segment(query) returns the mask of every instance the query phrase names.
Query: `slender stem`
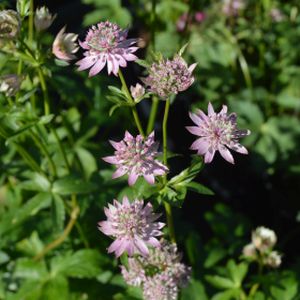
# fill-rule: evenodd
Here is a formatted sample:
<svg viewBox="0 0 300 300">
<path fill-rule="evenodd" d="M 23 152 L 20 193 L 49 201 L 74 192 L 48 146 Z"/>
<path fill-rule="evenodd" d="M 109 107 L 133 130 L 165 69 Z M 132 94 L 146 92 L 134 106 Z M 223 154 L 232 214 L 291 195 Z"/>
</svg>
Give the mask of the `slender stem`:
<svg viewBox="0 0 300 300">
<path fill-rule="evenodd" d="M 147 127 L 147 134 L 150 134 L 153 129 L 154 129 L 154 125 L 157 113 L 159 101 L 157 97 L 155 96 L 153 96 L 152 104 L 151 106 L 151 110 Z"/>
<path fill-rule="evenodd" d="M 73 195 L 72 196 L 73 199 L 75 198 L 75 200 L 73 200 L 71 201 L 75 203 L 72 210 L 70 219 L 62 235 L 60 236 L 55 240 L 49 244 L 38 254 L 34 257 L 34 260 L 39 260 L 45 256 L 48 252 L 57 247 L 61 244 L 63 243 L 70 233 L 75 224 L 79 214 L 79 207 L 76 202 L 76 197 L 77 196 Z"/>
<path fill-rule="evenodd" d="M 34 25 L 33 27 L 34 21 L 34 0 L 30 0 L 30 7 L 29 18 L 28 33 L 28 37 L 30 44 L 33 40 L 33 31 Z"/>
<path fill-rule="evenodd" d="M 167 165 L 167 123 L 169 114 L 170 104 L 170 99 L 167 99 L 166 102 L 165 106 L 165 110 L 163 120 L 163 162 L 166 167 Z M 166 213 L 168 229 L 169 229 L 169 233 L 171 241 L 175 243 L 176 241 L 175 235 L 174 224 L 172 214 L 172 210 L 170 205 L 168 202 L 164 201 L 164 205 Z M 163 183 L 166 184 L 167 182 L 167 175 L 164 175 L 163 179 Z"/>
<path fill-rule="evenodd" d="M 39 138 L 34 132 L 33 130 L 30 130 L 30 133 L 32 138 L 36 144 L 41 150 L 45 155 L 47 158 L 51 167 L 53 176 L 56 177 L 57 175 L 56 167 L 54 162 L 47 148 Z"/>
<path fill-rule="evenodd" d="M 64 148 L 59 137 L 55 128 L 53 127 L 51 127 L 51 131 L 53 134 L 57 142 L 61 153 L 63 157 L 64 161 L 69 173 L 70 173 L 71 170 L 70 165 L 68 161 L 66 153 Z"/>
<path fill-rule="evenodd" d="M 131 93 L 130 93 L 123 75 L 121 70 L 119 69 L 118 73 L 119 75 L 122 86 L 126 94 L 132 105 L 131 110 L 132 108 L 132 114 L 133 114 L 136 125 L 139 131 L 142 136 L 145 136 L 141 123 L 141 122 L 138 115 L 134 100 L 131 95 Z"/>
<path fill-rule="evenodd" d="M 151 17 L 151 39 L 153 50 L 154 51 L 155 51 L 156 45 L 155 33 L 156 29 L 156 8 L 157 0 L 152 0 Z"/>
<path fill-rule="evenodd" d="M 48 92 L 47 87 L 43 73 L 41 69 L 42 68 L 38 68 L 38 73 L 42 90 L 43 91 L 44 101 L 44 107 L 45 115 L 49 115 L 50 113 L 50 108 Z"/>
</svg>

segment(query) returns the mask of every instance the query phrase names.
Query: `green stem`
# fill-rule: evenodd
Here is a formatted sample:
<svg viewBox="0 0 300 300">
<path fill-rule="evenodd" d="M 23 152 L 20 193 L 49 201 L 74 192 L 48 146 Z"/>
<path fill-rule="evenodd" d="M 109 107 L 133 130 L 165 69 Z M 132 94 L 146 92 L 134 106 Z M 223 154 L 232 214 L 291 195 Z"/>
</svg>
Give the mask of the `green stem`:
<svg viewBox="0 0 300 300">
<path fill-rule="evenodd" d="M 163 162 L 166 167 L 167 165 L 167 123 L 169 114 L 170 104 L 170 99 L 167 99 L 166 102 L 165 106 L 165 110 L 163 120 Z M 164 201 L 164 205 L 166 213 L 168 229 L 169 229 L 169 233 L 171 241 L 175 243 L 176 242 L 174 226 L 172 214 L 172 210 L 170 205 L 168 202 Z M 163 180 L 163 182 L 166 186 L 167 182 L 167 175 L 164 175 Z"/>
<path fill-rule="evenodd" d="M 42 68 L 38 68 L 38 74 L 40 81 L 41 86 L 44 98 L 44 107 L 45 115 L 49 115 L 50 113 L 50 108 L 48 92 L 47 87 L 43 73 L 41 69 Z"/>
<path fill-rule="evenodd" d="M 28 38 L 30 43 L 32 43 L 33 39 L 34 20 L 34 0 L 30 0 L 30 8 L 29 17 L 28 34 Z"/>
<path fill-rule="evenodd" d="M 53 176 L 56 177 L 57 175 L 56 167 L 54 162 L 47 148 L 39 138 L 34 132 L 33 130 L 30 130 L 30 133 L 32 138 L 36 144 L 41 150 L 44 153 L 48 160 L 51 167 Z"/>
<path fill-rule="evenodd" d="M 134 100 L 131 95 L 131 93 L 130 93 L 123 75 L 121 70 L 120 68 L 118 72 L 122 86 L 127 96 L 127 97 L 130 101 L 132 105 L 131 107 L 133 116 L 137 127 L 140 133 L 143 137 L 145 136 L 141 123 L 141 122 L 138 115 Z"/>
<path fill-rule="evenodd" d="M 154 95 L 152 102 L 151 110 L 147 127 L 147 134 L 150 134 L 154 128 L 154 125 L 157 113 L 159 101 L 157 97 L 155 96 Z"/>
<path fill-rule="evenodd" d="M 59 148 L 64 160 L 66 166 L 69 173 L 70 173 L 71 169 L 70 164 L 69 164 L 65 150 L 57 133 L 56 129 L 51 127 L 51 131 L 55 138 L 58 144 Z"/>
<path fill-rule="evenodd" d="M 152 0 L 151 17 L 151 41 L 152 43 L 153 51 L 155 51 L 156 45 L 155 37 L 156 25 L 156 8 L 157 0 Z"/>
</svg>

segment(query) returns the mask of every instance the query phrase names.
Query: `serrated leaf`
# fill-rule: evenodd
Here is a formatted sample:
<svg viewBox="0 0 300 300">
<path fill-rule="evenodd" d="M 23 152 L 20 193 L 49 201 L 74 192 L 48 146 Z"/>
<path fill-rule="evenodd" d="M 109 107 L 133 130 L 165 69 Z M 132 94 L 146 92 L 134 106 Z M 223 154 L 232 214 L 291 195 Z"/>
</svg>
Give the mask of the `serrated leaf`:
<svg viewBox="0 0 300 300">
<path fill-rule="evenodd" d="M 192 279 L 186 288 L 183 288 L 181 292 L 181 299 L 184 300 L 208 300 L 208 297 L 205 291 L 205 288 L 202 282 Z"/>
<path fill-rule="evenodd" d="M 95 190 L 96 189 L 96 185 L 95 184 L 90 182 L 86 182 L 82 179 L 77 178 L 72 176 L 69 176 L 64 178 L 56 180 L 53 184 L 52 191 L 54 193 L 61 195 L 83 194 L 89 193 Z"/>
<path fill-rule="evenodd" d="M 246 275 L 248 270 L 248 266 L 247 263 L 241 262 L 243 263 L 237 264 L 233 261 L 232 259 L 228 261 L 227 266 L 226 266 L 229 272 L 231 278 L 238 288 L 239 287 L 240 287 L 242 283 L 242 282 Z"/>
<path fill-rule="evenodd" d="M 20 251 L 30 256 L 34 256 L 41 252 L 43 250 L 44 246 L 43 242 L 40 239 L 37 232 L 35 231 L 34 231 L 29 238 L 24 239 L 21 241 L 17 243 L 16 248 Z"/>
<path fill-rule="evenodd" d="M 212 297 L 212 300 L 226 300 L 241 299 L 240 297 L 241 291 L 236 289 L 231 289 L 223 292 L 218 293 Z"/>
<path fill-rule="evenodd" d="M 136 63 L 143 67 L 148 68 L 152 65 L 145 60 L 139 59 L 138 59 L 134 61 L 136 62 L 134 63 Z"/>
<path fill-rule="evenodd" d="M 35 215 L 36 214 L 42 209 L 49 207 L 51 202 L 51 194 L 46 192 L 41 192 L 29 200 L 14 214 L 14 218 L 12 220 L 12 224 L 20 223 L 21 222 L 25 220 L 25 219 Z"/>
<path fill-rule="evenodd" d="M 67 254 L 66 256 L 56 257 L 52 259 L 51 264 L 51 273 L 56 274 L 60 274 L 68 277 L 83 278 L 91 278 L 95 277 L 99 275 L 101 271 L 101 265 L 105 262 L 98 251 L 89 249 L 83 249 L 85 250 L 80 250 L 72 254 Z"/>
<path fill-rule="evenodd" d="M 64 276 L 60 275 L 50 279 L 44 285 L 42 291 L 41 299 L 53 300 L 62 299 L 69 299 L 69 288 L 68 281 Z"/>
<path fill-rule="evenodd" d="M 220 247 L 215 247 L 211 249 L 210 249 L 208 253 L 208 255 L 204 263 L 204 267 L 206 268 L 210 268 L 213 266 L 226 256 L 227 253 L 226 250 Z"/>
<path fill-rule="evenodd" d="M 28 279 L 33 280 L 38 280 L 42 281 L 47 275 L 48 277 L 48 273 L 45 262 L 43 260 L 39 261 L 35 261 L 30 258 L 21 258 L 17 260 L 16 267 L 14 272 L 14 276 L 18 278 Z"/>
</svg>

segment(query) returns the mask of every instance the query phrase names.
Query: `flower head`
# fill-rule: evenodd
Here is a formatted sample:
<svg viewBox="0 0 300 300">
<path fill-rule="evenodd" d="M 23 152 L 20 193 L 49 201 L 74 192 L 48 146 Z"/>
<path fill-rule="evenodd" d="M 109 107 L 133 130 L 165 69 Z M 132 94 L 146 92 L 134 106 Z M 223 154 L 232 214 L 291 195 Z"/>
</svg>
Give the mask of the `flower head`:
<svg viewBox="0 0 300 300">
<path fill-rule="evenodd" d="M 22 80 L 23 79 L 19 76 L 15 74 L 8 74 L 10 75 L 5 75 L 0 77 L 0 92 L 6 93 L 4 94 L 8 97 L 14 96 L 18 91 L 19 91 Z"/>
<path fill-rule="evenodd" d="M 236 16 L 238 15 L 240 11 L 244 9 L 246 5 L 245 0 L 223 0 L 223 13 L 228 16 Z"/>
<path fill-rule="evenodd" d="M 273 248 L 277 241 L 277 237 L 274 231 L 265 227 L 262 226 L 257 228 L 252 233 L 252 242 L 257 249 L 262 252 L 265 252 Z"/>
<path fill-rule="evenodd" d="M 54 15 L 51 14 L 49 10 L 46 6 L 42 6 L 42 7 L 36 9 L 34 20 L 34 23 L 37 31 L 42 31 L 46 30 L 51 26 L 53 22 L 56 17 L 56 14 Z"/>
<path fill-rule="evenodd" d="M 116 165 L 117 169 L 112 178 L 114 179 L 122 176 L 128 173 L 128 184 L 132 185 L 135 183 L 139 176 L 143 176 L 148 183 L 153 184 L 155 183 L 155 176 L 163 175 L 167 172 L 168 168 L 154 158 L 158 155 L 157 149 L 159 145 L 154 140 L 154 131 L 146 138 L 144 138 L 140 135 L 134 137 L 126 130 L 124 139 L 119 142 L 109 141 L 116 150 L 113 156 L 104 157 L 103 160 L 109 163 Z"/>
<path fill-rule="evenodd" d="M 137 83 L 136 86 L 131 86 L 130 89 L 131 94 L 135 101 L 138 101 L 143 95 L 144 97 L 145 92 L 145 89 L 141 84 Z"/>
<path fill-rule="evenodd" d="M 263 261 L 264 264 L 270 266 L 272 268 L 278 268 L 281 264 L 282 260 L 281 256 L 282 257 L 277 251 L 271 251 L 265 258 Z"/>
<path fill-rule="evenodd" d="M 143 82 L 150 88 L 150 91 L 156 94 L 164 100 L 173 94 L 178 94 L 178 93 L 187 89 L 191 86 L 194 80 L 192 73 L 196 66 L 196 64 L 192 64 L 191 66 L 188 66 L 184 59 L 180 55 L 176 54 L 172 60 L 166 59 L 168 60 L 162 59 L 158 62 L 153 63 L 148 70 L 149 74 L 147 78 L 143 78 Z"/>
<path fill-rule="evenodd" d="M 186 285 L 190 277 L 191 268 L 181 262 L 181 256 L 178 252 L 176 244 L 172 244 L 166 241 L 161 241 L 161 247 L 157 248 L 150 248 L 148 257 L 133 257 L 128 259 L 128 267 L 121 266 L 122 275 L 127 284 L 137 286 L 141 286 L 143 290 L 144 299 L 149 300 L 176 300 L 179 292 L 179 287 L 182 287 Z"/>
<path fill-rule="evenodd" d="M 78 35 L 73 33 L 65 33 L 65 31 L 66 27 L 63 27 L 59 32 L 56 37 L 53 43 L 52 49 L 52 53 L 59 59 L 61 60 L 68 61 L 75 59 L 77 57 L 74 55 L 78 50 L 79 48 L 76 42 Z"/>
<path fill-rule="evenodd" d="M 124 30 L 115 24 L 107 21 L 105 22 L 101 22 L 96 25 L 91 27 L 88 32 L 84 41 L 79 43 L 81 47 L 85 50 L 85 57 L 76 63 L 79 67 L 79 71 L 85 70 L 91 68 L 89 72 L 89 76 L 94 76 L 102 70 L 107 63 L 108 74 L 112 73 L 117 76 L 120 67 L 127 67 L 127 61 L 134 61 L 138 58 L 133 53 L 139 48 L 131 46 L 136 43 L 138 39 L 127 39 L 128 30 Z"/>
<path fill-rule="evenodd" d="M 242 154 L 246 154 L 248 153 L 247 149 L 238 142 L 239 138 L 246 136 L 250 134 L 250 130 L 238 130 L 236 121 L 237 117 L 236 113 L 227 114 L 227 107 L 225 104 L 219 113 L 215 113 L 211 103 L 208 104 L 208 115 L 206 115 L 199 109 L 195 114 L 190 112 L 190 117 L 197 126 L 190 126 L 186 127 L 188 131 L 200 137 L 191 145 L 191 150 L 197 150 L 199 155 L 204 155 L 204 159 L 205 163 L 211 163 L 216 151 L 219 151 L 222 157 L 230 163 L 234 163 L 234 160 L 228 148 L 233 150 Z"/>
<path fill-rule="evenodd" d="M 16 38 L 20 30 L 21 23 L 19 15 L 16 11 L 12 10 L 2 10 L 4 11 L 0 11 L 0 40 L 3 39 L 5 40 L 8 39 L 10 40 Z"/>
<path fill-rule="evenodd" d="M 144 200 L 136 200 L 130 203 L 127 197 L 124 197 L 122 203 L 114 200 L 113 205 L 109 204 L 104 210 L 107 217 L 106 221 L 99 222 L 99 230 L 108 236 L 112 236 L 115 240 L 108 249 L 109 254 L 110 253 L 114 252 L 118 258 L 125 251 L 131 256 L 136 253 L 138 253 L 144 256 L 149 254 L 148 246 L 160 247 L 160 244 L 156 237 L 162 235 L 161 228 L 166 224 L 159 222 L 154 222 L 159 218 L 159 214 L 154 214 L 152 211 L 152 206 L 149 202 L 144 208 Z"/>
<path fill-rule="evenodd" d="M 252 243 L 245 245 L 242 252 L 245 257 L 255 259 L 257 255 L 255 246 Z"/>
</svg>

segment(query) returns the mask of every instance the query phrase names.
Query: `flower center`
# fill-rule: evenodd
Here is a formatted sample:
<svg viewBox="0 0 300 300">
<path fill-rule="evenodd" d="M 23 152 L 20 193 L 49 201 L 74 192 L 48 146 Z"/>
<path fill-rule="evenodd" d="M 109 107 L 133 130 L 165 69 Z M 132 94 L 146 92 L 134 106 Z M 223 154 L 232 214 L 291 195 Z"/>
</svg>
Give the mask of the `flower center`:
<svg viewBox="0 0 300 300">
<path fill-rule="evenodd" d="M 117 39 L 118 37 L 118 32 L 114 30 L 111 28 L 104 28 L 100 30 L 96 30 L 91 38 L 88 42 L 88 45 L 92 48 L 101 52 L 110 50 L 111 49 L 115 48 L 118 43 Z"/>
</svg>

